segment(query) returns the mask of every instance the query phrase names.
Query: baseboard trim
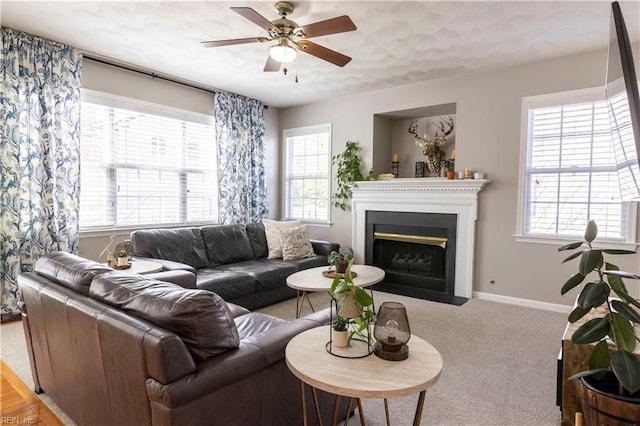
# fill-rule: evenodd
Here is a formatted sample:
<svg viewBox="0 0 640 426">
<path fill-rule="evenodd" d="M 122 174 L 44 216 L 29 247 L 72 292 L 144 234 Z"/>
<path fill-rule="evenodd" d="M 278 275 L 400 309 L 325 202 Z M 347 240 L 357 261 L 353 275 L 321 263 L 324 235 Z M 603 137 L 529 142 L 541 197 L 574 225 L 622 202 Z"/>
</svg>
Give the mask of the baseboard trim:
<svg viewBox="0 0 640 426">
<path fill-rule="evenodd" d="M 473 297 L 482 300 L 486 300 L 496 302 L 528 307 L 543 310 L 570 314 L 572 307 L 568 305 L 555 304 L 533 300 L 495 294 L 483 292 L 473 292 Z"/>
</svg>

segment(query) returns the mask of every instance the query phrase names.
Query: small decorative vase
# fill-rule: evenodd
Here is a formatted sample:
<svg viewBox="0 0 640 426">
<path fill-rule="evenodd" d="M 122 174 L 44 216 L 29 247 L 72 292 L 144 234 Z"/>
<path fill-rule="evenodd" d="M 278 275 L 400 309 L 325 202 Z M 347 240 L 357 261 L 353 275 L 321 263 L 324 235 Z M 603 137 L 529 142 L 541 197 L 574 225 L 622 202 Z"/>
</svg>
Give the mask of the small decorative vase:
<svg viewBox="0 0 640 426">
<path fill-rule="evenodd" d="M 341 348 L 347 347 L 348 337 L 348 332 L 347 330 L 343 331 L 337 331 L 333 330 L 332 335 L 332 344 L 334 347 Z"/>
<path fill-rule="evenodd" d="M 126 257 L 118 257 L 117 260 L 117 266 L 123 267 L 121 266 L 127 266 L 128 264 L 128 258 Z"/>
</svg>

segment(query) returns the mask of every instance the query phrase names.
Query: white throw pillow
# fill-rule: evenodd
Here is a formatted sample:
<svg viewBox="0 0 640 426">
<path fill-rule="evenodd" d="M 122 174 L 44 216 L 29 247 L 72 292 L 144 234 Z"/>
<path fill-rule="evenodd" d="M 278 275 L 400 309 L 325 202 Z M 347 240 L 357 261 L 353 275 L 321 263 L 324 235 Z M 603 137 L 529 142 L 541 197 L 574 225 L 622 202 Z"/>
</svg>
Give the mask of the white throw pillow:
<svg viewBox="0 0 640 426">
<path fill-rule="evenodd" d="M 282 248 L 280 238 L 280 231 L 301 226 L 302 224 L 300 220 L 286 221 L 278 221 L 266 219 L 261 219 L 264 226 L 268 249 L 268 259 L 273 259 L 282 258 Z"/>
<path fill-rule="evenodd" d="M 282 249 L 282 254 L 283 260 L 292 260 L 310 257 L 314 255 L 314 251 L 308 235 L 307 229 L 305 225 L 283 230 L 280 231 L 280 237 Z"/>
</svg>

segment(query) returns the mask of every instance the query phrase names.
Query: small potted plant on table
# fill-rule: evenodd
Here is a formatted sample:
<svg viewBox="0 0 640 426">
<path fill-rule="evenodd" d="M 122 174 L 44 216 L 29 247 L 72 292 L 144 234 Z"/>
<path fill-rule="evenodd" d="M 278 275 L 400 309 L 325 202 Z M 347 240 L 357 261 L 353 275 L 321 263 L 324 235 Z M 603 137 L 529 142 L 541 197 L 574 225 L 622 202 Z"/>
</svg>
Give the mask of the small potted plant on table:
<svg viewBox="0 0 640 426">
<path fill-rule="evenodd" d="M 337 251 L 333 251 L 329 254 L 328 259 L 329 266 L 334 268 L 337 274 L 344 274 L 349 264 L 354 258 L 353 252 L 349 247 L 342 253 Z"/>
<path fill-rule="evenodd" d="M 561 290 L 563 295 L 584 282 L 590 274 L 595 273 L 594 278 L 583 286 L 577 299 L 576 306 L 569 315 L 568 320 L 573 323 L 582 319 L 589 313 L 589 319 L 576 329 L 571 338 L 573 344 L 594 344 L 588 362 L 588 369 L 569 378 L 570 379 L 580 378 L 582 384 L 584 417 L 587 424 L 608 424 L 614 418 L 631 420 L 629 424 L 640 424 L 640 359 L 633 353 L 640 338 L 637 326 L 640 322 L 640 302 L 629 294 L 623 279 L 640 279 L 640 275 L 621 271 L 617 266 L 605 261 L 604 254 L 612 255 L 633 254 L 635 251 L 593 248 L 592 243 L 597 235 L 597 227 L 595 221 L 589 221 L 585 233 L 584 240 L 560 246 L 559 251 L 582 249 L 565 258 L 563 263 L 580 257 L 578 272 L 574 273 L 564 284 Z M 599 406 L 597 412 L 590 407 Z"/>
<path fill-rule="evenodd" d="M 128 257 L 128 253 L 124 250 L 120 250 L 117 254 L 117 266 L 121 268 L 128 267 L 129 265 Z"/>
<path fill-rule="evenodd" d="M 349 320 L 350 319 L 338 316 L 332 325 L 333 330 L 332 337 L 332 342 L 333 346 L 340 348 L 348 347 L 348 328 Z"/>
</svg>

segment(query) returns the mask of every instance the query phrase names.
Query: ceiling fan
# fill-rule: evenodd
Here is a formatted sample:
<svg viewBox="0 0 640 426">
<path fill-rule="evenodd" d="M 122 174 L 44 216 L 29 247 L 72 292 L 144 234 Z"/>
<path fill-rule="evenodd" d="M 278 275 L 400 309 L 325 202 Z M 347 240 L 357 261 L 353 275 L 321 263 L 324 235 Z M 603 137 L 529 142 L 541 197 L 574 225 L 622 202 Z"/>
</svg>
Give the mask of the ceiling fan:
<svg viewBox="0 0 640 426">
<path fill-rule="evenodd" d="M 342 67 L 351 61 L 350 57 L 307 40 L 309 38 L 357 30 L 356 26 L 350 18 L 345 15 L 302 26 L 287 18 L 294 10 L 293 4 L 286 2 L 277 2 L 274 7 L 280 18 L 272 21 L 268 20 L 254 10 L 248 7 L 231 7 L 232 10 L 267 31 L 268 37 L 256 37 L 200 42 L 205 47 L 216 47 L 257 42 L 274 41 L 278 43 L 271 47 L 267 61 L 264 68 L 265 73 L 279 71 L 282 64 L 285 64 L 284 73 L 287 73 L 286 64 L 293 61 L 298 51 L 310 54 L 316 57 Z"/>
</svg>

